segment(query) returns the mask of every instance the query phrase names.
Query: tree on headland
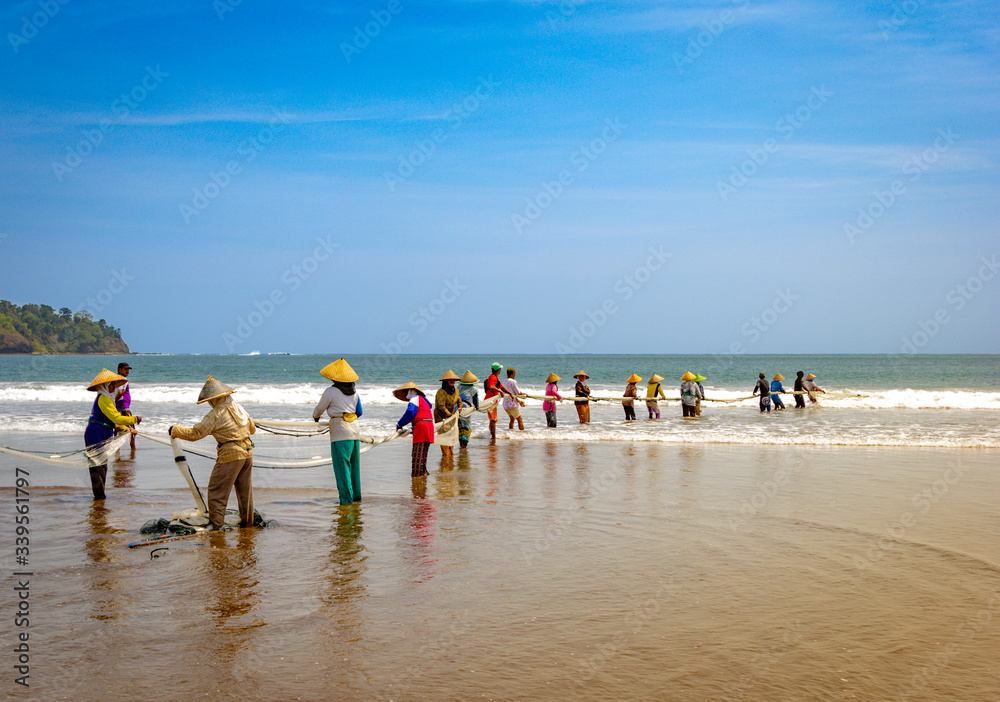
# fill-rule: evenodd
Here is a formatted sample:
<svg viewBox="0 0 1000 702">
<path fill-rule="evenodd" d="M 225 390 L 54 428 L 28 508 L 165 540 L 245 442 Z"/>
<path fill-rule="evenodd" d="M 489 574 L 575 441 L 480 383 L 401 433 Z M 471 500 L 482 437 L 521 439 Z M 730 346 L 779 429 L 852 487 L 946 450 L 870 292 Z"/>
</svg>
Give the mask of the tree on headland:
<svg viewBox="0 0 1000 702">
<path fill-rule="evenodd" d="M 116 354 L 129 353 L 128 347 L 122 339 L 120 330 L 110 325 L 103 318 L 97 321 L 86 311 L 74 313 L 68 308 L 62 308 L 57 312 L 49 305 L 27 304 L 19 307 L 6 300 L 0 300 L 0 353 L 41 353 Z"/>
</svg>

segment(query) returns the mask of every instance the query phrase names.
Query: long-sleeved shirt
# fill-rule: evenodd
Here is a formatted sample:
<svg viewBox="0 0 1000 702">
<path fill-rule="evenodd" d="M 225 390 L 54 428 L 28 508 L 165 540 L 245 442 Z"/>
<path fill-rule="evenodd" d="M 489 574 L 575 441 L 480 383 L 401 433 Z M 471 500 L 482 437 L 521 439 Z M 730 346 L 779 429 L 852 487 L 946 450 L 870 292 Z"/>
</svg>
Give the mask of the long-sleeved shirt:
<svg viewBox="0 0 1000 702">
<path fill-rule="evenodd" d="M 786 392 L 781 383 L 782 381 L 772 380 L 770 384 L 770 392 L 775 395 Z"/>
<path fill-rule="evenodd" d="M 634 399 L 638 397 L 637 387 L 635 383 L 628 383 L 623 396 L 629 399 L 623 400 L 622 405 L 634 406 Z"/>
<path fill-rule="evenodd" d="M 218 464 L 245 459 L 252 456 L 253 445 L 248 437 L 257 431 L 253 419 L 248 417 L 246 424 L 240 424 L 236 418 L 228 403 L 220 403 L 211 409 L 205 417 L 192 428 L 174 426 L 172 437 L 190 441 L 197 441 L 210 434 L 215 438 L 218 444 Z"/>
<path fill-rule="evenodd" d="M 479 407 L 478 390 L 474 384 L 459 383 L 458 386 L 459 394 L 464 406 L 472 406 L 478 409 Z"/>
<path fill-rule="evenodd" d="M 324 392 L 314 409 L 312 415 L 314 419 L 318 419 L 325 412 L 329 415 L 330 438 L 331 442 L 340 441 L 358 440 L 360 436 L 360 429 L 355 421 L 344 421 L 344 415 L 356 415 L 356 418 L 362 416 L 363 411 L 359 393 L 355 392 L 351 395 L 345 395 L 336 385 L 331 385 Z"/>
<path fill-rule="evenodd" d="M 590 397 L 590 391 L 588 386 L 581 381 L 577 381 L 575 388 L 575 396 L 579 398 L 584 398 L 583 401 L 576 401 L 575 404 L 589 404 L 589 400 L 585 399 Z"/>
<path fill-rule="evenodd" d="M 107 395 L 102 394 L 97 397 L 94 410 L 91 419 L 99 423 L 104 424 L 109 423 L 115 425 L 116 431 L 119 427 L 128 426 L 132 426 L 136 424 L 138 418 L 131 416 L 126 416 L 120 413 L 114 401 Z M 101 414 L 105 418 L 102 420 Z"/>
<path fill-rule="evenodd" d="M 760 393 L 761 397 L 768 397 L 770 394 L 770 388 L 768 382 L 764 378 L 760 378 L 757 382 L 752 394 L 756 395 Z"/>
<path fill-rule="evenodd" d="M 501 383 L 505 389 L 513 395 L 518 395 L 520 393 L 519 387 L 514 377 L 508 377 Z M 510 397 L 504 397 L 502 404 L 504 409 L 513 409 L 519 406 L 517 399 Z"/>
<path fill-rule="evenodd" d="M 443 387 L 436 392 L 434 407 L 434 418 L 435 422 L 442 421 L 461 409 L 463 405 L 462 400 L 457 388 L 452 393 L 448 393 Z"/>
<path fill-rule="evenodd" d="M 681 400 L 684 405 L 692 406 L 697 404 L 697 400 L 701 398 L 702 394 L 698 386 L 698 384 L 693 381 L 685 381 L 680 387 Z"/>
<path fill-rule="evenodd" d="M 547 396 L 555 397 L 560 400 L 564 398 L 559 393 L 555 382 L 547 384 L 545 394 Z M 555 402 L 547 400 L 543 402 L 543 411 L 555 411 L 556 407 Z"/>
<path fill-rule="evenodd" d="M 647 403 L 653 402 L 655 403 L 658 397 L 666 400 L 667 399 L 661 385 L 658 383 L 651 383 L 647 385 L 647 395 L 646 399 Z"/>
</svg>

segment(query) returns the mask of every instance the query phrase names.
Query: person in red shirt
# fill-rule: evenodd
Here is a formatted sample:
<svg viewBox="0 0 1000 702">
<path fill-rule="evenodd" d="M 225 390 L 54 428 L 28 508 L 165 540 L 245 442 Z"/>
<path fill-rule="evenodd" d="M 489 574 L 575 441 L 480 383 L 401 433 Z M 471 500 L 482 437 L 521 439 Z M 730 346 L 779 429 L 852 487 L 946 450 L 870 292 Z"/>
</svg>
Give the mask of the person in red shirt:
<svg viewBox="0 0 1000 702">
<path fill-rule="evenodd" d="M 488 378 L 484 384 L 485 392 L 484 401 L 499 395 L 514 397 L 501 383 L 498 377 L 498 373 L 502 370 L 502 365 L 495 361 L 491 366 L 492 371 Z M 491 436 L 491 441 L 495 443 L 496 435 L 496 426 L 498 413 L 496 404 L 495 406 L 487 411 L 489 422 L 489 428 Z"/>
<path fill-rule="evenodd" d="M 411 477 L 415 478 L 428 475 L 426 465 L 428 452 L 430 444 L 434 443 L 435 429 L 433 418 L 433 409 L 422 390 L 412 382 L 408 382 L 392 392 L 397 399 L 408 403 L 406 411 L 397 423 L 397 430 L 402 430 L 406 424 L 413 423 L 413 440 L 411 456 Z"/>
</svg>

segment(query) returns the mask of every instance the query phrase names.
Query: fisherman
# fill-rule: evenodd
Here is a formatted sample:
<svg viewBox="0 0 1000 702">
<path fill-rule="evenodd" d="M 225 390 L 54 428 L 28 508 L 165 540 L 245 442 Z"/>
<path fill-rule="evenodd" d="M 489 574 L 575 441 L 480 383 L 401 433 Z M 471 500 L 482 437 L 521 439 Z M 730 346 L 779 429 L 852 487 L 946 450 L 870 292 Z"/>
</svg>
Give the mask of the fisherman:
<svg viewBox="0 0 1000 702">
<path fill-rule="evenodd" d="M 767 412 L 771 412 L 770 387 L 765 378 L 765 373 L 760 371 L 758 380 L 751 396 L 756 396 L 759 391 L 760 395 L 759 405 L 761 413 Z"/>
<path fill-rule="evenodd" d="M 701 415 L 701 403 L 704 398 L 705 400 L 705 392 L 702 383 L 708 378 L 700 374 L 696 374 L 694 381 L 697 385 L 700 392 L 700 396 L 697 401 L 695 409 L 695 416 L 700 417 Z"/>
<path fill-rule="evenodd" d="M 589 375 L 582 370 L 573 376 L 577 381 L 575 387 L 575 396 L 578 398 L 583 397 L 588 399 L 591 395 L 590 390 L 585 381 L 589 379 Z M 575 402 L 580 424 L 589 424 L 590 420 L 590 409 L 588 400 Z"/>
<path fill-rule="evenodd" d="M 497 375 L 502 368 L 501 363 L 495 362 L 491 366 L 491 373 L 484 384 L 485 395 L 483 400 L 488 400 L 498 395 L 509 395 L 508 391 L 504 388 Z M 496 404 L 486 412 L 489 419 L 489 428 L 492 442 L 496 441 L 496 427 L 498 412 Z"/>
<path fill-rule="evenodd" d="M 116 393 L 115 406 L 123 416 L 132 416 L 130 409 L 130 403 L 131 399 L 129 382 L 127 381 L 131 368 L 127 362 L 122 362 L 118 364 L 117 371 L 120 376 L 126 378 L 126 382 L 122 385 L 120 385 Z M 130 438 L 130 448 L 134 450 L 136 448 L 135 441 L 135 433 Z"/>
<path fill-rule="evenodd" d="M 460 380 L 458 387 L 459 394 L 464 407 L 473 407 L 478 410 L 479 408 L 478 391 L 474 384 L 478 382 L 478 377 L 473 374 L 471 370 L 467 370 Z M 461 413 L 458 420 L 459 434 L 459 442 L 461 448 L 466 448 L 469 442 L 471 435 L 471 417 Z"/>
<path fill-rule="evenodd" d="M 311 414 L 317 423 L 325 411 L 328 415 L 331 458 L 340 504 L 346 505 L 361 501 L 360 476 L 360 429 L 356 421 L 364 412 L 355 384 L 359 377 L 350 365 L 343 357 L 319 370 L 322 376 L 332 381 L 332 385 L 326 389 Z"/>
<path fill-rule="evenodd" d="M 525 403 L 518 397 L 521 393 L 516 380 L 516 370 L 513 368 L 507 368 L 506 372 L 507 378 L 501 383 L 510 395 L 503 400 L 503 406 L 509 417 L 509 429 L 513 430 L 516 419 L 520 431 L 524 430 L 523 419 L 520 412 L 520 407 L 524 407 Z"/>
<path fill-rule="evenodd" d="M 817 400 L 812 393 L 822 393 L 826 394 L 826 391 L 817 385 L 814 379 L 817 377 L 813 374 L 810 374 L 805 377 L 804 388 L 809 394 L 810 401 L 816 404 Z"/>
<path fill-rule="evenodd" d="M 648 382 L 646 403 L 649 419 L 659 419 L 660 415 L 657 398 L 667 399 L 660 383 L 664 378 L 658 374 L 654 373 L 650 378 Z"/>
<path fill-rule="evenodd" d="M 450 369 L 440 378 L 442 386 L 437 392 L 435 399 L 433 415 L 435 423 L 440 422 L 461 411 L 463 405 L 456 384 L 460 377 Z M 437 442 L 441 448 L 443 458 L 449 459 L 453 458 L 453 447 L 458 442 L 459 434 L 458 419 L 451 423 L 450 428 L 437 435 Z"/>
<path fill-rule="evenodd" d="M 546 384 L 545 396 L 554 398 L 558 401 L 563 399 L 558 390 L 557 383 L 562 378 L 553 372 L 549 374 L 546 380 Z M 548 399 L 543 402 L 543 410 L 545 414 L 548 429 L 557 427 L 556 412 L 556 402 Z"/>
<path fill-rule="evenodd" d="M 408 403 L 406 411 L 397 423 L 397 430 L 401 431 L 406 424 L 413 423 L 412 433 L 413 441 L 411 455 L 411 477 L 416 478 L 428 475 L 426 466 L 429 447 L 434 442 L 435 430 L 433 419 L 433 409 L 422 390 L 411 381 L 393 391 L 393 395 L 398 399 Z"/>
<path fill-rule="evenodd" d="M 804 396 L 806 393 L 803 379 L 804 371 L 798 371 L 796 379 L 794 382 L 794 386 L 795 408 L 805 408 L 805 403 Z"/>
<path fill-rule="evenodd" d="M 90 392 L 97 392 L 84 437 L 86 446 L 90 447 L 108 440 L 119 432 L 127 430 L 134 436 L 136 432 L 135 426 L 142 421 L 142 417 L 124 415 L 117 409 L 115 401 L 115 392 L 128 379 L 103 368 L 87 388 Z M 107 471 L 106 458 L 104 464 L 88 465 L 94 500 L 106 500 L 105 486 Z"/>
<path fill-rule="evenodd" d="M 629 376 L 623 397 L 632 399 L 627 399 L 622 402 L 625 415 L 625 421 L 636 420 L 634 405 L 634 399 L 638 397 L 637 386 L 635 385 L 643 379 L 634 373 Z"/>
<path fill-rule="evenodd" d="M 696 376 L 688 370 L 681 378 L 682 384 L 680 387 L 680 391 L 682 406 L 682 417 L 696 417 L 696 412 L 697 402 L 702 395 L 698 385 L 695 381 Z"/>
<path fill-rule="evenodd" d="M 783 410 L 785 407 L 781 398 L 780 393 L 788 392 L 782 386 L 781 381 L 786 378 L 778 372 L 773 378 L 770 386 L 770 390 L 773 400 L 775 410 Z"/>
<path fill-rule="evenodd" d="M 253 442 L 249 437 L 256 432 L 256 426 L 243 407 L 230 397 L 235 390 L 209 375 L 198 397 L 197 404 L 209 403 L 211 410 L 199 423 L 190 428 L 179 426 L 171 426 L 168 431 L 170 438 L 191 441 L 197 441 L 211 434 L 217 442 L 217 459 L 212 471 L 208 487 L 209 530 L 219 530 L 224 525 L 225 513 L 230 494 L 235 487 L 239 510 L 240 528 L 254 525 L 254 513 L 252 491 Z"/>
</svg>

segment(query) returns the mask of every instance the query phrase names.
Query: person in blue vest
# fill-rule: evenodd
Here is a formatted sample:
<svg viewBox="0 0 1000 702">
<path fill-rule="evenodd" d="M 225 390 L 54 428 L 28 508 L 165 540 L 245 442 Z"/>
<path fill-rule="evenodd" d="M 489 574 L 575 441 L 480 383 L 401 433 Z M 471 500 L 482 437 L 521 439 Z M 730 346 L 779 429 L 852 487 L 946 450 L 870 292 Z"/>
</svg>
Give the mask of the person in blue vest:
<svg viewBox="0 0 1000 702">
<path fill-rule="evenodd" d="M 783 410 L 785 407 L 781 398 L 780 393 L 788 392 L 782 386 L 781 381 L 786 378 L 778 372 L 773 378 L 770 385 L 770 391 L 772 396 L 772 400 L 774 404 L 775 410 Z"/>
<path fill-rule="evenodd" d="M 135 426 L 142 421 L 142 416 L 126 416 L 117 409 L 115 402 L 116 390 L 128 380 L 124 377 L 103 368 L 86 389 L 98 393 L 95 399 L 84 437 L 86 446 L 91 447 L 112 438 L 115 434 L 127 430 L 134 435 L 136 431 Z M 89 470 L 94 500 L 104 500 L 106 496 L 105 487 L 107 471 L 107 460 L 102 465 L 89 465 Z"/>
</svg>

